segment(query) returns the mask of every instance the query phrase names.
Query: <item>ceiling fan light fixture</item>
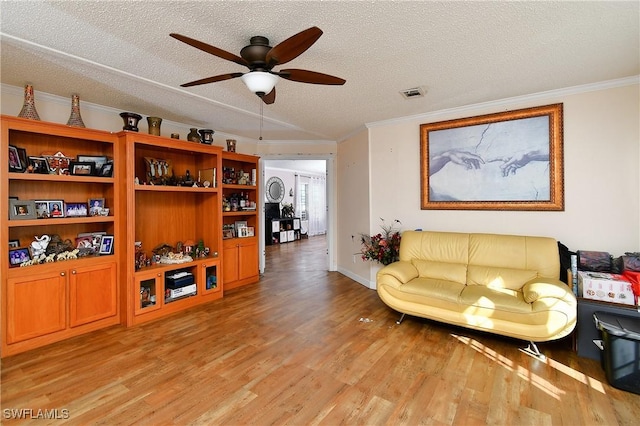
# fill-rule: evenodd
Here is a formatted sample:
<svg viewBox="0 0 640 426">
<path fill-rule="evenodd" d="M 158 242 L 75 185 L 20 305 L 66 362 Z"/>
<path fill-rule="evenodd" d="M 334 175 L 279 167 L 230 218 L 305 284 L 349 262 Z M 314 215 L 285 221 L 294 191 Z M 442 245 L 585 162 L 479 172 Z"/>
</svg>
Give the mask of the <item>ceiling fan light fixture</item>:
<svg viewBox="0 0 640 426">
<path fill-rule="evenodd" d="M 259 71 L 252 71 L 242 75 L 241 79 L 249 89 L 251 92 L 264 95 L 270 93 L 273 89 L 279 78 L 278 76 L 267 72 Z"/>
</svg>

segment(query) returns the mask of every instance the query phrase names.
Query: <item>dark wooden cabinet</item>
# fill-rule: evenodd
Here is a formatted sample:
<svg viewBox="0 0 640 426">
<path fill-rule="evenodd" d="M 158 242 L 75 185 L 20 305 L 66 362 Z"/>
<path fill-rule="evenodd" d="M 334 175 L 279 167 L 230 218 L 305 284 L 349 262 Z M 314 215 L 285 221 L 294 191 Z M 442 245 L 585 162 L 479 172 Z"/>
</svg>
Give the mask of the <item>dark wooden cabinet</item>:
<svg viewBox="0 0 640 426">
<path fill-rule="evenodd" d="M 267 227 L 269 231 L 268 235 L 270 244 L 281 244 L 296 241 L 301 239 L 301 219 L 296 217 L 291 218 L 273 218 L 268 220 Z"/>
</svg>

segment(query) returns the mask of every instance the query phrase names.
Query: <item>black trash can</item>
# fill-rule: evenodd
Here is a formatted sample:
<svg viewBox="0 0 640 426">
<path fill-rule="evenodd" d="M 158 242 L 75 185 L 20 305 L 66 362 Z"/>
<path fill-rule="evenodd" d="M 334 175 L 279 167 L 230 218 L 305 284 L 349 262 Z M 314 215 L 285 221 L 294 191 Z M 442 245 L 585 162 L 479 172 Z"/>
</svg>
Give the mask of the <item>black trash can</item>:
<svg viewBox="0 0 640 426">
<path fill-rule="evenodd" d="M 602 365 L 609 383 L 616 388 L 640 394 L 640 319 L 632 317 L 598 311 L 594 313 L 594 318 L 597 328 L 601 331 L 603 343 L 602 356 Z"/>
</svg>

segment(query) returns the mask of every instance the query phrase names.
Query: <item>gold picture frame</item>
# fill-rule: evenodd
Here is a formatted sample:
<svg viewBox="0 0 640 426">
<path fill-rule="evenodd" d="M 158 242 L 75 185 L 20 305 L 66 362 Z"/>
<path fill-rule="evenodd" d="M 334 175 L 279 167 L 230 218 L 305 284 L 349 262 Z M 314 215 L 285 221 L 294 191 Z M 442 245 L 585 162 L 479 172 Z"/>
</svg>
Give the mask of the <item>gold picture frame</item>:
<svg viewBox="0 0 640 426">
<path fill-rule="evenodd" d="M 421 163 L 421 209 L 448 210 L 507 210 L 564 211 L 563 140 L 563 103 L 420 125 Z"/>
</svg>

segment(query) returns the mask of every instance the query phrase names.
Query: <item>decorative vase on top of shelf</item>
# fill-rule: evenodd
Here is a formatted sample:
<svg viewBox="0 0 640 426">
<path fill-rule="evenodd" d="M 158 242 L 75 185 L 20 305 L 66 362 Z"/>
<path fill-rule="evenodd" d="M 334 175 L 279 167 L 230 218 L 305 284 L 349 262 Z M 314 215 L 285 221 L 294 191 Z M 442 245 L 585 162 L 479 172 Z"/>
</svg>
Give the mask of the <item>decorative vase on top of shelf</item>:
<svg viewBox="0 0 640 426">
<path fill-rule="evenodd" d="M 79 95 L 73 93 L 71 100 L 71 113 L 67 123 L 68 126 L 79 127 L 84 128 L 86 127 L 83 121 L 80 113 L 79 100 Z"/>
<path fill-rule="evenodd" d="M 17 117 L 40 121 L 39 116 L 35 107 L 34 93 L 33 86 L 29 84 L 26 84 L 24 90 L 24 100 L 23 107 Z"/>
<path fill-rule="evenodd" d="M 162 118 L 158 117 L 147 117 L 148 127 L 148 133 L 152 135 L 159 136 L 160 136 L 160 129 L 162 121 Z"/>
<path fill-rule="evenodd" d="M 187 136 L 187 139 L 188 141 L 200 143 L 201 141 L 201 139 L 197 128 L 190 128 L 190 132 Z"/>
<path fill-rule="evenodd" d="M 138 127 L 137 127 L 139 120 L 143 117 L 138 114 L 130 112 L 123 112 L 119 114 L 124 119 L 124 125 L 123 130 L 133 131 L 138 132 Z"/>
<path fill-rule="evenodd" d="M 202 143 L 210 145 L 213 143 L 213 138 L 214 130 L 210 129 L 202 129 L 198 131 L 200 133 L 201 137 L 201 143 Z"/>
</svg>

